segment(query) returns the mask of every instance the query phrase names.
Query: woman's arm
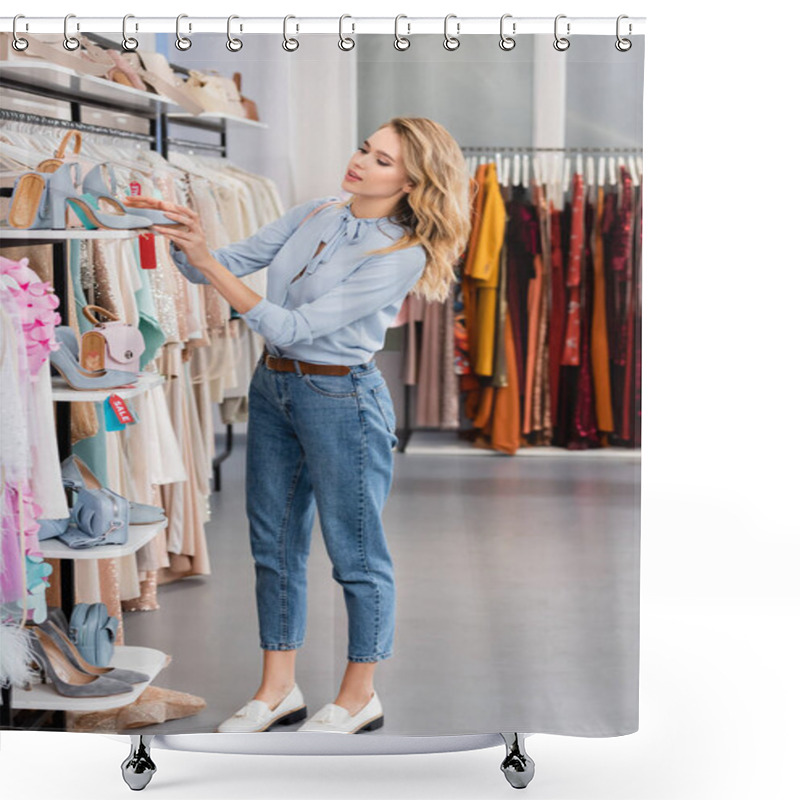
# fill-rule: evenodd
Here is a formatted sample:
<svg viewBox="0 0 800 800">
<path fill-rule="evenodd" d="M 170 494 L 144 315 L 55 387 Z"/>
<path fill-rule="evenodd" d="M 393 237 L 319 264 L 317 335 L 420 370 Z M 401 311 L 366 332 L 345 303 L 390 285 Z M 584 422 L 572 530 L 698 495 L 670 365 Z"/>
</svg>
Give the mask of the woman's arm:
<svg viewBox="0 0 800 800">
<path fill-rule="evenodd" d="M 264 226 L 244 240 L 213 250 L 208 248 L 199 215 L 186 207 L 153 198 L 132 196 L 124 199 L 131 208 L 142 207 L 156 208 L 163 211 L 169 218 L 183 225 L 179 227 L 153 225 L 151 229 L 170 239 L 170 249 L 175 265 L 191 282 L 211 284 L 206 270 L 218 271 L 220 266 L 234 276 L 242 276 L 268 266 L 308 213 L 331 198 L 318 198 L 295 206 L 276 220 Z"/>
</svg>

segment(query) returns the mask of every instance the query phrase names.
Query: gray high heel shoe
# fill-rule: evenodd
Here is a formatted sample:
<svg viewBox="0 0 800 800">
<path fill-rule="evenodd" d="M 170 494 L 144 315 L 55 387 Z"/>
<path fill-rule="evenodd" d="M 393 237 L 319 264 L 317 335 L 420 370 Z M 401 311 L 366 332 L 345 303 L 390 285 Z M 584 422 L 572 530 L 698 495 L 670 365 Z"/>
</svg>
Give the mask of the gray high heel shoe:
<svg viewBox="0 0 800 800">
<path fill-rule="evenodd" d="M 27 627 L 32 652 L 35 660 L 41 670 L 43 683 L 48 679 L 59 694 L 70 697 L 94 697 L 124 694 L 134 690 L 130 684 L 104 676 L 95 676 L 82 672 L 69 662 L 50 637 L 37 626 Z"/>
<path fill-rule="evenodd" d="M 38 625 L 46 632 L 72 664 L 81 671 L 91 675 L 103 676 L 130 684 L 150 681 L 147 674 L 127 669 L 112 667 L 101 667 L 91 664 L 85 660 L 76 646 L 62 630 L 51 620 L 47 619 Z"/>
</svg>

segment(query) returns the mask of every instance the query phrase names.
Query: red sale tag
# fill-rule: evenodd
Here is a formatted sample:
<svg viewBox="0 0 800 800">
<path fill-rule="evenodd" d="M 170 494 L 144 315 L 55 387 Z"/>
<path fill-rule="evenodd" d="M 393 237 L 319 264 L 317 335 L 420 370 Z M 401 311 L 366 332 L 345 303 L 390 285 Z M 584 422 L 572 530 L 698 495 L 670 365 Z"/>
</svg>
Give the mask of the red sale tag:
<svg viewBox="0 0 800 800">
<path fill-rule="evenodd" d="M 111 406 L 119 422 L 125 424 L 132 423 L 134 420 L 123 399 L 116 394 L 112 394 L 108 399 Z"/>
<path fill-rule="evenodd" d="M 137 182 L 131 182 L 129 185 L 131 195 L 136 196 L 141 195 L 141 184 Z"/>
<path fill-rule="evenodd" d="M 141 269 L 154 269 L 157 267 L 155 242 L 155 234 L 140 234 L 138 238 L 139 240 L 139 250 Z"/>
</svg>

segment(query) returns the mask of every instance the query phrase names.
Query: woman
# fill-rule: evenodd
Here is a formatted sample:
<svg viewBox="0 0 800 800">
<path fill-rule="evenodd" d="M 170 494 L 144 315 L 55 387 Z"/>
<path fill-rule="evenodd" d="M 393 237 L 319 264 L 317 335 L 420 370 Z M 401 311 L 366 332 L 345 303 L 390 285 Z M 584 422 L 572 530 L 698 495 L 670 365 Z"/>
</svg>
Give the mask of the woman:
<svg viewBox="0 0 800 800">
<path fill-rule="evenodd" d="M 426 118 L 394 118 L 379 128 L 350 159 L 341 187 L 353 195 L 346 203 L 325 203 L 326 197 L 301 204 L 241 242 L 210 252 L 195 211 L 150 197 L 126 197 L 131 208 L 157 208 L 181 226 L 152 227 L 170 239 L 174 263 L 191 282 L 212 284 L 267 342 L 250 384 L 247 448 L 247 508 L 256 574 L 256 590 L 263 672 L 261 686 L 249 702 L 217 728 L 221 731 L 253 732 L 305 718 L 308 712 L 294 678 L 296 651 L 303 644 L 306 620 L 306 566 L 316 505 L 335 580 L 342 586 L 348 615 L 348 661 L 337 697 L 298 730 L 354 733 L 383 725 L 383 709 L 372 684 L 376 663 L 393 655 L 395 592 L 392 564 L 380 518 L 392 478 L 395 419 L 390 394 L 373 358 L 410 289 L 428 299 L 445 300 L 454 277 L 453 267 L 469 236 L 469 179 L 460 147 L 442 126 Z M 269 265 L 268 296 L 263 299 L 237 278 Z"/>
</svg>

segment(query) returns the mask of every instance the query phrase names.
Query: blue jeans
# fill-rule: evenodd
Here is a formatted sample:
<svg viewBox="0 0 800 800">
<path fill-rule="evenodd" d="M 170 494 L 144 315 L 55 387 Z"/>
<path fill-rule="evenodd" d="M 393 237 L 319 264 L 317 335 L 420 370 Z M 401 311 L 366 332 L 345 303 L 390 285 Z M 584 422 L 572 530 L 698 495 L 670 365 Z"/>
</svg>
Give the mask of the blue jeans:
<svg viewBox="0 0 800 800">
<path fill-rule="evenodd" d="M 395 621 L 395 589 L 393 567 L 380 516 L 392 481 L 395 417 L 390 393 L 375 362 L 353 366 L 343 377 L 272 371 L 261 362 L 256 368 L 249 387 L 249 416 L 247 442 L 247 509 L 255 571 L 261 649 L 292 650 L 303 645 L 306 626 L 306 572 L 315 508 L 318 509 L 325 547 L 333 565 L 333 578 L 342 586 L 348 617 L 348 661 L 373 662 L 392 656 Z"/>
</svg>

